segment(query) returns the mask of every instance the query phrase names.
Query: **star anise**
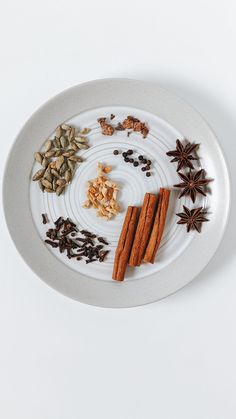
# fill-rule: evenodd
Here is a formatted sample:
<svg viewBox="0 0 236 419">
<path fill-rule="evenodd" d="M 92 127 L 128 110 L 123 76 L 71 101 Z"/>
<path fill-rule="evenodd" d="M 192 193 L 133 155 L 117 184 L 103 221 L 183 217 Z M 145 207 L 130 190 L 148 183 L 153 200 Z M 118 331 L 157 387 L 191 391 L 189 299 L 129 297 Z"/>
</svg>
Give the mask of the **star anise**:
<svg viewBox="0 0 236 419">
<path fill-rule="evenodd" d="M 176 142 L 176 149 L 165 153 L 169 156 L 174 157 L 171 161 L 172 162 L 178 162 L 177 171 L 178 171 L 185 167 L 189 167 L 190 169 L 194 169 L 194 167 L 191 161 L 196 160 L 198 160 L 198 158 L 193 156 L 191 153 L 200 145 L 198 144 L 193 144 L 189 143 L 185 146 L 181 143 L 179 139 L 177 139 Z"/>
<path fill-rule="evenodd" d="M 183 205 L 184 212 L 176 214 L 181 219 L 176 223 L 179 224 L 186 224 L 187 230 L 188 233 L 191 230 L 197 230 L 200 234 L 200 230 L 202 222 L 210 221 L 205 217 L 206 213 L 205 211 L 202 211 L 202 207 L 196 208 L 191 210 L 187 208 L 187 207 Z"/>
<path fill-rule="evenodd" d="M 184 181 L 180 183 L 173 186 L 175 187 L 183 189 L 179 196 L 179 198 L 183 197 L 184 196 L 190 196 L 192 200 L 193 204 L 195 201 L 197 193 L 202 194 L 200 195 L 206 196 L 206 194 L 204 190 L 204 187 L 211 181 L 208 179 L 203 179 L 202 177 L 204 173 L 204 172 L 203 168 L 201 170 L 193 172 L 191 170 L 186 174 L 179 172 L 178 173 L 179 177 Z"/>
</svg>

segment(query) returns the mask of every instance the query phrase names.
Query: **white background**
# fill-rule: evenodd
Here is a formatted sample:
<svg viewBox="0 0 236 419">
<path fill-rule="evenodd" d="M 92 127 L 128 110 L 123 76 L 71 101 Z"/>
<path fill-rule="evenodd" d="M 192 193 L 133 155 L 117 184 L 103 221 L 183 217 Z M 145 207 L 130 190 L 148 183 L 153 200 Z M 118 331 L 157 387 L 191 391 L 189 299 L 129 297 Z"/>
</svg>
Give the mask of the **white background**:
<svg viewBox="0 0 236 419">
<path fill-rule="evenodd" d="M 68 299 L 49 288 L 32 273 L 17 253 L 7 231 L 2 212 L 0 251 L 1 268 L 0 291 L 0 417 L 6 419 L 147 419 L 235 419 L 236 415 L 236 312 L 235 203 L 233 199 L 233 215 L 221 247 L 206 269 L 192 283 L 176 294 L 162 301 L 145 307 L 117 310 L 89 307 Z M 67 0 L 13 1 L 2 2 L 0 31 L 1 53 L 0 101 L 1 105 L 1 176 L 7 154 L 16 134 L 28 117 L 46 100 L 64 89 L 87 80 L 106 77 L 129 77 L 156 81 L 163 87 L 171 89 L 189 102 L 203 114 L 218 135 L 231 167 L 232 181 L 236 180 L 236 61 L 235 56 L 236 34 L 236 1 L 184 0 L 157 0 L 140 2 L 100 0 L 96 2 Z"/>
</svg>

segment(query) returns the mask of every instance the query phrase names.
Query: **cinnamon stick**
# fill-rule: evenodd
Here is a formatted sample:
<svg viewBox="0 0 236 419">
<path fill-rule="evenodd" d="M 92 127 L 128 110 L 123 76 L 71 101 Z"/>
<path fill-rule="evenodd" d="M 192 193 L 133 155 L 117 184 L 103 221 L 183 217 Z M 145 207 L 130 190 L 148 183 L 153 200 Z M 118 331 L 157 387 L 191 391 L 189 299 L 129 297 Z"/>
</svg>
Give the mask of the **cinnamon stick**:
<svg viewBox="0 0 236 419">
<path fill-rule="evenodd" d="M 159 247 L 164 229 L 166 218 L 168 207 L 170 194 L 170 190 L 161 187 L 158 198 L 158 205 L 152 231 L 150 237 L 143 260 L 150 263 L 154 263 L 155 256 Z"/>
<path fill-rule="evenodd" d="M 140 266 L 145 253 L 149 238 L 154 219 L 157 200 L 157 196 L 149 193 L 145 193 L 144 199 L 139 219 L 135 235 L 129 260 L 129 265 L 134 267 L 135 266 Z"/>
<path fill-rule="evenodd" d="M 136 228 L 138 216 L 138 208 L 136 207 L 129 206 L 127 210 L 120 236 L 115 254 L 115 258 L 114 262 L 112 278 L 118 281 L 123 281 L 130 254 L 130 251 L 132 246 Z"/>
</svg>

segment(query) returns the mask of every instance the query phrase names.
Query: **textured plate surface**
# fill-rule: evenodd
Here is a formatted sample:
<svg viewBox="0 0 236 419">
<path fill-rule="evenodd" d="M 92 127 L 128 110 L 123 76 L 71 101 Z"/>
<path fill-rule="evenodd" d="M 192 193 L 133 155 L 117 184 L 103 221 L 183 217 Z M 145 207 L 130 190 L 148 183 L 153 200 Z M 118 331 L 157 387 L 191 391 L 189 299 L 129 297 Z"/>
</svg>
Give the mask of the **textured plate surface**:
<svg viewBox="0 0 236 419">
<path fill-rule="evenodd" d="M 96 305 L 111 307 L 123 307 L 144 304 L 164 297 L 182 287 L 196 276 L 212 257 L 222 237 L 227 220 L 229 207 L 229 182 L 227 168 L 221 150 L 213 133 L 199 114 L 181 100 L 153 83 L 122 79 L 108 79 L 83 84 L 67 90 L 49 101 L 34 114 L 20 132 L 11 151 L 7 164 L 4 183 L 4 204 L 7 223 L 13 239 L 20 253 L 33 270 L 46 282 L 59 291 L 80 301 Z M 199 167 L 207 168 L 207 177 L 215 179 L 210 185 L 210 194 L 205 198 L 200 198 L 196 203 L 209 210 L 210 223 L 204 223 L 201 234 L 193 232 L 186 235 L 185 227 L 176 225 L 175 213 L 181 211 L 182 204 L 190 204 L 188 199 L 177 200 L 178 192 L 173 190 L 164 234 L 155 264 L 133 269 L 128 268 L 125 282 L 117 283 L 111 280 L 112 265 L 114 252 L 127 205 L 140 205 L 145 192 L 157 192 L 161 186 L 170 187 L 179 181 L 174 165 L 170 163 L 165 151 L 175 148 L 175 138 L 185 138 L 201 144 L 199 151 L 200 158 Z M 40 149 L 44 140 L 50 136 L 56 126 L 64 121 L 79 127 L 90 127 L 89 142 L 91 148 L 82 152 L 85 162 L 79 167 L 73 180 L 65 195 L 58 197 L 51 194 L 42 194 L 37 184 L 30 181 L 33 172 L 37 170 L 37 165 L 32 162 L 33 152 Z M 111 252 L 106 262 L 102 264 L 98 262 L 89 265 L 73 260 L 69 260 L 54 249 L 47 249 L 42 240 L 49 225 L 44 226 L 41 222 L 42 212 L 47 212 L 51 223 L 60 215 L 68 216 L 82 227 L 98 233 L 109 239 Z M 86 181 L 96 176 L 96 165 L 98 161 L 114 166 L 110 177 L 119 183 L 121 188 L 119 195 L 122 211 L 114 220 L 107 222 L 96 217 L 95 210 L 82 208 L 82 204 L 86 198 Z M 103 137 L 96 121 L 99 116 L 110 116 L 110 112 L 116 115 L 115 121 L 122 121 L 129 113 L 148 123 L 150 130 L 147 140 L 134 133 L 128 138 L 125 132 L 118 132 L 111 137 Z M 140 169 L 124 162 L 121 156 L 113 156 L 114 148 L 124 151 L 131 147 L 137 155 L 142 154 L 153 161 L 152 176 L 148 179 Z"/>
</svg>

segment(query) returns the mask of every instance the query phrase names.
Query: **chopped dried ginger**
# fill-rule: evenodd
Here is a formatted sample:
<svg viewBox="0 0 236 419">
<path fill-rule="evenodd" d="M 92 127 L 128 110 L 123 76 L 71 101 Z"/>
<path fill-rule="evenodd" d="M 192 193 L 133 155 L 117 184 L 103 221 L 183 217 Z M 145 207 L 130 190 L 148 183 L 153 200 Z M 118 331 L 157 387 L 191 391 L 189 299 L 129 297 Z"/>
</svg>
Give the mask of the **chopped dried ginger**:
<svg viewBox="0 0 236 419">
<path fill-rule="evenodd" d="M 119 188 L 117 184 L 108 179 L 107 174 L 111 172 L 112 168 L 111 166 L 105 166 L 101 163 L 98 163 L 97 168 L 97 178 L 90 181 L 88 181 L 87 198 L 86 202 L 83 205 L 84 208 L 88 208 L 92 207 L 97 210 L 97 216 L 109 220 L 119 213 L 120 209 L 119 204 L 117 200 L 117 196 Z"/>
</svg>

